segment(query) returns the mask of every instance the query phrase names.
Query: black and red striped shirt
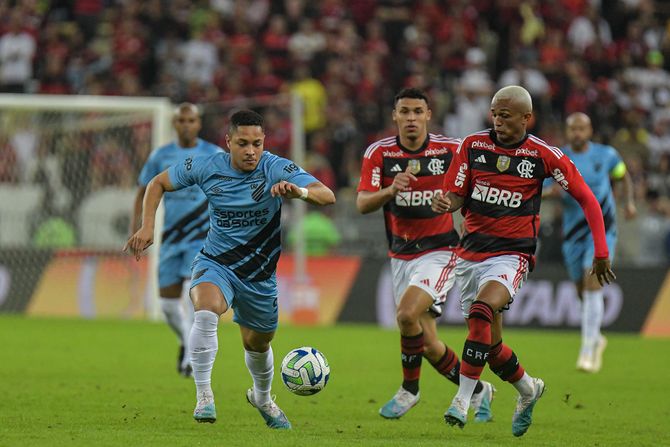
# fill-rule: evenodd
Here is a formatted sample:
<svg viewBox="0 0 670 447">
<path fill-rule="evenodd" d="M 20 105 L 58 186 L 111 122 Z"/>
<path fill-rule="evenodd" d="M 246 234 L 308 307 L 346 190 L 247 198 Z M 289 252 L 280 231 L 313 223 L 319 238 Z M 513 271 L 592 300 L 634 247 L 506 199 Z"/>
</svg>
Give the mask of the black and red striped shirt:
<svg viewBox="0 0 670 447">
<path fill-rule="evenodd" d="M 602 215 L 598 203 L 571 160 L 557 148 L 549 145 L 535 136 L 528 134 L 518 143 L 507 145 L 498 142 L 492 129 L 467 136 L 457 150 L 450 168 L 445 178 L 447 190 L 465 198 L 462 212 L 465 217 L 464 230 L 457 253 L 461 258 L 472 261 L 478 261 L 505 254 L 519 254 L 525 257 L 533 264 L 540 221 L 540 206 L 543 179 L 551 177 L 578 201 L 587 214 L 596 247 L 596 258 L 608 258 L 608 253 Z"/>
<path fill-rule="evenodd" d="M 431 208 L 432 197 L 437 192 L 443 192 L 444 176 L 448 169 L 454 153 L 461 140 L 430 133 L 419 151 L 410 151 L 401 145 L 398 137 L 390 137 L 377 141 L 368 147 L 363 158 L 361 175 L 358 191 L 376 192 L 392 184 L 395 175 L 406 170 L 409 166 L 418 181 L 410 183 L 410 191 L 400 192 L 383 207 L 387 237 L 389 244 L 389 256 L 401 259 L 414 259 L 427 252 L 450 249 L 458 244 L 458 234 L 454 229 L 453 220 L 451 214 L 435 214 Z"/>
</svg>

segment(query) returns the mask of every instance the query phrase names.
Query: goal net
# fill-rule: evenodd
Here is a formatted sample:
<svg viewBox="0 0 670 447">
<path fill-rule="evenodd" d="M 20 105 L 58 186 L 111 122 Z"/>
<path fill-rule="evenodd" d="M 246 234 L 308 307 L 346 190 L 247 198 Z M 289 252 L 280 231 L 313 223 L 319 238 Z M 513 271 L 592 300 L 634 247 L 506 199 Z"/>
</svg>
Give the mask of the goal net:
<svg viewBox="0 0 670 447">
<path fill-rule="evenodd" d="M 174 105 L 164 98 L 138 98 L 42 95 L 0 95 L 0 311 L 44 315 L 104 317 L 154 318 L 158 317 L 156 276 L 157 246 L 140 263 L 120 252 L 127 238 L 138 173 L 152 150 L 174 139 L 171 120 Z M 203 112 L 202 138 L 225 147 L 225 133 L 229 116 L 236 108 L 251 108 L 264 114 L 267 125 L 267 148 L 302 162 L 302 128 L 298 103 L 288 95 L 255 100 L 242 100 L 222 103 L 200 104 Z M 299 220 L 304 208 L 301 201 L 290 201 L 299 203 L 285 212 L 287 218 Z M 304 274 L 304 253 L 296 262 L 297 278 Z M 300 237 L 296 245 L 298 253 L 302 251 Z"/>
</svg>

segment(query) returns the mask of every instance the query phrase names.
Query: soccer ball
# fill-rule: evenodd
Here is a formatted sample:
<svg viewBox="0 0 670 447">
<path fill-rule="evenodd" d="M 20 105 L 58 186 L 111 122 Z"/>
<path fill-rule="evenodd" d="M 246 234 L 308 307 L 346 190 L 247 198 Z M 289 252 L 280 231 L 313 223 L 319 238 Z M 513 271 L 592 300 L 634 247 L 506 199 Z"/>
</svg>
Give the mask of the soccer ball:
<svg viewBox="0 0 670 447">
<path fill-rule="evenodd" d="M 292 393 L 303 396 L 316 394 L 324 388 L 329 380 L 330 370 L 328 362 L 323 354 L 315 348 L 306 346 L 291 350 L 284 358 L 281 365 L 281 372 L 282 380 L 285 385 Z"/>
</svg>

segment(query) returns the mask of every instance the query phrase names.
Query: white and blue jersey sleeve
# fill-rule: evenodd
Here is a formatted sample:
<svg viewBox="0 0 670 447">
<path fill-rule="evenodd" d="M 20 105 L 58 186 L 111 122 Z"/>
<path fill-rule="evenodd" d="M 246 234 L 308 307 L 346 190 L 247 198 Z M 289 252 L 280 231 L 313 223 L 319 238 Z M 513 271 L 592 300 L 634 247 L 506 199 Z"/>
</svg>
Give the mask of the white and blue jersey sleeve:
<svg viewBox="0 0 670 447">
<path fill-rule="evenodd" d="M 171 183 L 176 189 L 198 184 L 209 200 L 209 213 L 210 229 L 202 253 L 206 256 L 231 270 L 239 278 L 246 281 L 261 281 L 274 276 L 281 249 L 280 222 L 282 198 L 271 196 L 270 188 L 282 179 L 303 187 L 318 180 L 291 161 L 267 152 L 263 153 L 256 169 L 251 172 L 241 172 L 232 168 L 230 154 L 223 152 L 204 158 L 195 158 L 171 167 L 168 171 Z"/>
</svg>

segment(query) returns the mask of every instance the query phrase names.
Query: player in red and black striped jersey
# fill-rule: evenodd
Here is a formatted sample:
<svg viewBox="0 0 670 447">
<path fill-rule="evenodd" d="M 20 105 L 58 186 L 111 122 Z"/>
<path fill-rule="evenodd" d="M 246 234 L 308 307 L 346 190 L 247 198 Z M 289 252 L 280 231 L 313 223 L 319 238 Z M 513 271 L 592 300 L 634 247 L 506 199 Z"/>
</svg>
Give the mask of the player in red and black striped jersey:
<svg viewBox="0 0 670 447">
<path fill-rule="evenodd" d="M 419 401 L 419 379 L 422 357 L 426 357 L 436 370 L 454 383 L 459 384 L 460 362 L 457 355 L 438 338 L 435 318 L 440 315 L 447 293 L 454 283 L 454 270 L 457 258 L 453 250 L 459 239 L 450 214 L 438 214 L 431 210 L 432 196 L 442 193 L 443 179 L 460 140 L 429 133 L 427 128 L 431 113 L 426 95 L 418 89 L 405 89 L 396 96 L 392 116 L 398 127 L 398 136 L 383 139 L 369 146 L 364 156 L 357 200 L 357 209 L 364 214 L 383 208 L 391 260 L 394 296 L 397 307 L 397 320 L 401 334 L 401 356 L 404 381 L 395 396 L 379 410 L 385 418 L 399 418 Z M 476 419 L 482 421 L 491 420 L 490 405 L 494 389 L 487 382 L 476 382 L 472 401 Z"/>
<path fill-rule="evenodd" d="M 486 363 L 499 377 L 513 384 L 520 394 L 513 419 L 512 430 L 515 436 L 522 436 L 531 424 L 532 410 L 545 389 L 542 380 L 529 376 L 520 365 L 514 352 L 502 342 L 502 318 L 500 312 L 508 306 L 533 265 L 539 226 L 539 214 L 543 179 L 551 177 L 580 203 L 592 233 L 595 247 L 594 274 L 601 283 L 615 279 L 610 264 L 603 219 L 599 204 L 572 162 L 558 149 L 527 133 L 526 126 L 532 115 L 532 104 L 530 94 L 520 86 L 508 86 L 498 91 L 493 98 L 491 108 L 494 128 L 467 136 L 457 150 L 445 180 L 446 195 L 436 194 L 432 207 L 435 212 L 447 213 L 462 208 L 465 217 L 463 234 L 457 252 L 460 258 L 456 269 L 462 288 L 462 309 L 468 321 L 469 333 L 464 346 L 459 391 L 445 415 L 447 423 L 463 426 L 466 422 L 468 405 L 472 392 Z"/>
</svg>

